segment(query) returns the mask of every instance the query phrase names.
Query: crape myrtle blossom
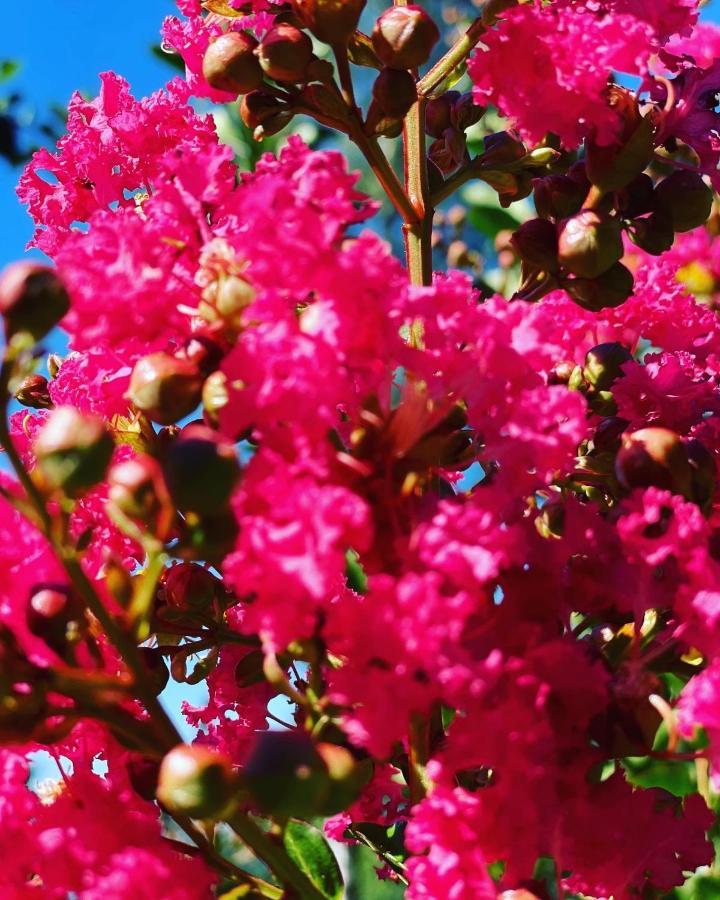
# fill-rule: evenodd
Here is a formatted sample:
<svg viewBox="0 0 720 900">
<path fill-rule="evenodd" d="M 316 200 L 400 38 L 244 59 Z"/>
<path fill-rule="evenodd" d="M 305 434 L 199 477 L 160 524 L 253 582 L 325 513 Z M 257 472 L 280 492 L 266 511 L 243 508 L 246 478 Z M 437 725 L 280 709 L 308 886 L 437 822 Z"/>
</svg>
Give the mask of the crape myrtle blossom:
<svg viewBox="0 0 720 900">
<path fill-rule="evenodd" d="M 8 340 L 0 384 L 20 401 L 0 438 L 15 471 L 0 478 L 0 844 L 14 847 L 0 870 L 2 896 L 203 900 L 214 896 L 335 897 L 338 874 L 315 822 L 334 840 L 368 845 L 378 857 L 379 875 L 404 886 L 409 900 L 661 897 L 713 860 L 714 793 L 720 783 L 720 494 L 720 360 L 718 222 L 708 181 L 717 179 L 714 32 L 698 22 L 695 1 L 589 0 L 492 4 L 469 67 L 476 102 L 494 104 L 513 130 L 486 135 L 479 164 L 465 156 L 464 129 L 483 116 L 465 96 L 416 80 L 438 37 L 425 10 L 401 6 L 384 12 L 368 37 L 355 33 L 362 5 L 183 0 L 163 28 L 164 41 L 182 55 L 188 73 L 148 98 L 135 99 L 121 76 L 105 72 L 97 99 L 72 98 L 67 131 L 55 151 L 39 150 L 21 177 L 19 193 L 37 226 L 32 244 L 46 252 L 55 268 L 12 269 L 0 279 L 0 304 Z M 358 142 L 404 222 L 409 273 L 371 226 L 378 204 L 362 193 L 340 152 L 311 149 L 295 134 L 245 174 L 192 98 L 230 103 L 240 92 L 220 89 L 213 49 L 226 36 L 258 84 L 242 100 L 245 122 L 270 134 L 301 107 Z M 538 216 L 518 228 L 510 244 L 522 283 L 513 298 L 487 292 L 462 271 L 429 272 L 427 210 L 475 167 L 507 199 L 533 193 Z M 429 148 L 434 186 L 413 180 L 414 151 L 408 144 L 409 183 L 401 185 L 375 138 L 421 129 L 429 138 L 462 148 L 457 175 L 437 146 Z M 347 48 L 378 71 L 366 119 L 352 106 L 342 60 Z M 168 679 L 205 686 L 207 695 L 181 703 L 188 744 L 163 709 Z M 65 330 L 70 352 L 38 374 L 43 312 Z M 340 85 L 307 47 L 308 31 L 339 57 Z M 29 767 L 40 750 L 53 761 L 51 780 L 36 784 Z M 243 873 L 232 832 L 267 866 Z M 641 76 L 641 95 L 609 85 L 617 72 Z"/>
</svg>

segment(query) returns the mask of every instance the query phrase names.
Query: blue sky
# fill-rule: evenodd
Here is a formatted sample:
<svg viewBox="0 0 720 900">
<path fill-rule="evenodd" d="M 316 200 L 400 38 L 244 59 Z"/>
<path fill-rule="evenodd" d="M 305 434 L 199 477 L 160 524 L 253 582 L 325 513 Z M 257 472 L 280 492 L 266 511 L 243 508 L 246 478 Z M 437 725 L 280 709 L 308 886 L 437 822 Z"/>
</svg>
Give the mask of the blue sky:
<svg viewBox="0 0 720 900">
<path fill-rule="evenodd" d="M 66 105 L 71 93 L 77 89 L 96 95 L 98 87 L 98 73 L 111 68 L 129 80 L 136 95 L 142 96 L 155 90 L 169 78 L 171 70 L 153 57 L 150 51 L 151 44 L 158 41 L 160 24 L 165 16 L 175 11 L 174 0 L 132 0 L 122 3 L 105 0 L 33 0 L 31 5 L 4 0 L 2 35 L 0 39 L 0 59 L 14 58 L 22 62 L 22 70 L 12 83 L 13 88 L 23 92 L 29 109 L 34 108 L 41 112 L 53 104 Z M 17 201 L 14 191 L 19 172 L 0 159 L 0 266 L 20 256 L 31 234 L 30 219 Z M 720 0 L 714 0 L 703 14 L 707 18 L 720 21 Z"/>
</svg>

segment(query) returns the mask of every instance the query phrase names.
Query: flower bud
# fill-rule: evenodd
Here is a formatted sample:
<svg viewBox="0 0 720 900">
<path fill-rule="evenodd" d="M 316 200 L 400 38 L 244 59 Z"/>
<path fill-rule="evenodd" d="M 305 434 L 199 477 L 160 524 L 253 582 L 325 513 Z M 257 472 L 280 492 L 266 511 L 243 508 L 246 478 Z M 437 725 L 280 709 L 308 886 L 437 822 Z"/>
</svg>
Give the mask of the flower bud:
<svg viewBox="0 0 720 900">
<path fill-rule="evenodd" d="M 660 255 L 670 249 L 674 240 L 674 232 L 672 223 L 669 217 L 662 213 L 654 213 L 645 218 L 635 219 L 628 230 L 629 237 L 639 248 L 652 255 Z"/>
<path fill-rule="evenodd" d="M 154 521 L 161 509 L 166 492 L 159 464 L 152 458 L 146 455 L 140 455 L 135 458 L 112 466 L 108 472 L 109 502 L 127 516 L 149 523 Z"/>
<path fill-rule="evenodd" d="M 610 453 L 614 454 L 619 450 L 621 442 L 621 437 L 625 430 L 629 424 L 628 420 L 615 416 L 607 416 L 601 420 L 596 429 L 593 436 L 593 449 L 601 453 Z"/>
<path fill-rule="evenodd" d="M 180 562 L 165 569 L 160 580 L 160 599 L 167 605 L 176 609 L 186 610 L 190 609 L 203 610 L 210 608 L 215 600 L 222 592 L 222 584 L 206 567 L 191 562 Z"/>
<path fill-rule="evenodd" d="M 623 246 L 620 227 L 617 221 L 594 210 L 584 210 L 563 223 L 559 236 L 558 253 L 561 264 L 572 273 L 584 278 L 596 278 L 621 259 L 623 252 Z"/>
<path fill-rule="evenodd" d="M 59 655 L 63 655 L 69 644 L 77 642 L 84 632 L 86 623 L 83 605 L 71 589 L 63 585 L 45 583 L 36 585 L 31 589 L 26 612 L 26 620 L 29 631 L 44 642 Z"/>
<path fill-rule="evenodd" d="M 582 372 L 585 383 L 597 391 L 610 391 L 616 379 L 624 377 L 623 366 L 628 362 L 632 361 L 632 355 L 623 345 L 617 342 L 607 342 L 596 346 L 587 351 Z"/>
<path fill-rule="evenodd" d="M 442 137 L 434 140 L 428 149 L 428 159 L 445 175 L 449 174 L 456 170 L 462 162 L 466 154 L 466 139 L 463 133 L 450 128 L 445 131 Z"/>
<path fill-rule="evenodd" d="M 487 135 L 484 139 L 484 148 L 481 157 L 482 164 L 484 169 L 500 168 L 523 158 L 526 154 L 525 145 L 508 131 L 503 131 Z"/>
<path fill-rule="evenodd" d="M 376 22 L 372 35 L 373 48 L 380 59 L 387 67 L 402 69 L 414 69 L 424 64 L 428 59 L 440 36 L 437 26 L 427 12 L 418 5 L 392 7 L 381 14 Z"/>
<path fill-rule="evenodd" d="M 267 814 L 275 815 L 305 817 L 319 814 L 330 788 L 330 780 L 326 764 L 308 735 L 303 732 L 284 732 L 268 731 L 257 733 L 241 774 L 242 785 L 250 794 L 260 810 Z"/>
<path fill-rule="evenodd" d="M 39 374 L 35 374 L 26 377 L 22 382 L 14 394 L 15 398 L 24 406 L 36 409 L 50 409 L 54 405 L 50 396 L 48 388 L 48 380 L 43 376 Z"/>
<path fill-rule="evenodd" d="M 127 771 L 130 784 L 139 796 L 146 800 L 151 802 L 155 799 L 160 765 L 158 761 L 138 753 L 130 753 L 127 763 Z"/>
<path fill-rule="evenodd" d="M 307 68 L 313 56 L 311 39 L 292 24 L 280 23 L 271 28 L 266 34 L 257 50 L 257 55 L 262 69 L 268 76 L 277 81 L 292 83 L 302 82 Z"/>
<path fill-rule="evenodd" d="M 583 201 L 587 193 L 572 179 L 563 175 L 551 175 L 540 178 L 533 179 L 534 201 L 538 215 L 543 218 L 551 218 L 557 220 L 563 220 L 578 213 L 582 207 Z"/>
<path fill-rule="evenodd" d="M 217 370 L 223 358 L 224 352 L 220 344 L 205 335 L 192 335 L 185 342 L 178 354 L 179 358 L 185 359 L 198 368 L 201 374 L 206 377 Z"/>
<path fill-rule="evenodd" d="M 372 89 L 373 97 L 386 117 L 403 118 L 417 100 L 417 92 L 414 78 L 407 70 L 384 68 L 377 76 Z"/>
<path fill-rule="evenodd" d="M 219 322 L 237 333 L 244 327 L 247 307 L 254 301 L 256 294 L 254 287 L 246 280 L 238 275 L 223 275 L 210 287 L 205 290 L 198 309 L 199 314 L 203 319 L 211 324 Z"/>
<path fill-rule="evenodd" d="M 290 106 L 282 100 L 262 91 L 258 90 L 246 95 L 242 98 L 239 109 L 241 119 L 257 139 L 272 135 L 283 129 L 294 115 Z"/>
<path fill-rule="evenodd" d="M 237 784 L 230 761 L 224 755 L 201 746 L 184 744 L 177 746 L 167 753 L 161 764 L 158 779 L 157 798 L 169 811 L 194 818 L 221 818 L 232 806 Z"/>
<path fill-rule="evenodd" d="M 348 41 L 357 28 L 360 16 L 364 8 L 366 0 L 292 0 L 293 8 L 308 29 L 320 40 L 328 44 L 343 47 Z"/>
<path fill-rule="evenodd" d="M 179 509 L 186 511 L 190 510 L 202 516 L 221 512 L 227 504 L 240 476 L 240 466 L 234 446 L 203 425 L 192 425 L 185 428 L 169 448 L 164 463 L 164 473 L 170 494 Z"/>
<path fill-rule="evenodd" d="M 52 412 L 34 444 L 33 448 L 39 467 L 49 484 L 72 496 L 100 482 L 103 478 L 114 449 L 113 440 L 101 420 L 93 416 L 84 415 L 72 407 L 64 406 Z"/>
<path fill-rule="evenodd" d="M 460 93 L 456 91 L 449 91 L 439 97 L 428 100 L 425 107 L 425 129 L 427 134 L 438 139 L 449 128 L 453 127 L 452 115 L 453 105 L 456 100 L 460 98 Z"/>
<path fill-rule="evenodd" d="M 0 312 L 4 319 L 7 339 L 20 332 L 27 332 L 37 341 L 46 336 L 49 331 L 61 321 L 70 308 L 70 300 L 64 285 L 55 271 L 48 267 L 28 262 L 17 262 L 8 266 L 0 275 Z"/>
<path fill-rule="evenodd" d="M 321 805 L 321 814 L 327 816 L 336 814 L 347 808 L 355 800 L 362 789 L 372 776 L 373 769 L 371 761 L 367 759 L 359 762 L 347 748 L 336 744 L 322 742 L 316 745 L 317 751 L 325 764 L 330 781 L 329 790 Z"/>
<path fill-rule="evenodd" d="M 617 205 L 624 218 L 633 219 L 654 211 L 656 203 L 653 181 L 647 174 L 641 173 L 616 195 Z"/>
<path fill-rule="evenodd" d="M 464 131 L 479 121 L 483 116 L 485 109 L 475 103 L 471 93 L 464 93 L 452 103 L 450 118 L 452 127 Z"/>
<path fill-rule="evenodd" d="M 545 219 L 539 218 L 529 220 L 521 225 L 513 235 L 511 242 L 519 255 L 529 265 L 548 272 L 554 272 L 558 270 L 558 238 L 556 225 Z"/>
<path fill-rule="evenodd" d="M 47 362 L 47 368 L 51 379 L 55 379 L 58 375 L 63 362 L 62 357 L 58 354 L 52 353 L 48 355 Z"/>
<path fill-rule="evenodd" d="M 236 517 L 231 509 L 224 509 L 213 515 L 198 516 L 194 514 L 186 517 L 185 523 L 186 529 L 182 536 L 178 554 L 184 558 L 197 559 L 216 564 L 220 563 L 234 548 L 239 529 Z"/>
<path fill-rule="evenodd" d="M 595 279 L 577 278 L 564 281 L 563 286 L 578 305 L 585 309 L 592 311 L 598 311 L 604 308 L 612 308 L 621 305 L 632 293 L 634 282 L 632 273 L 622 263 L 617 263 Z"/>
<path fill-rule="evenodd" d="M 679 435 L 669 429 L 651 426 L 623 436 L 621 448 L 616 458 L 615 469 L 617 479 L 624 488 L 629 489 L 654 486 L 663 489 L 669 490 L 690 499 L 693 473 L 688 456 L 688 452 Z"/>
<path fill-rule="evenodd" d="M 151 686 L 155 694 L 158 695 L 164 690 L 168 683 L 170 674 L 168 667 L 162 654 L 157 648 L 147 647 L 139 647 L 138 651 L 142 659 L 146 669 L 145 676 L 145 683 Z"/>
<path fill-rule="evenodd" d="M 210 44 L 204 55 L 202 69 L 204 78 L 213 88 L 235 94 L 245 94 L 260 87 L 263 81 L 263 73 L 254 51 L 258 43 L 256 39 L 246 32 L 230 31 L 220 36 Z"/>
<path fill-rule="evenodd" d="M 200 400 L 203 380 L 198 367 L 189 361 L 164 352 L 157 352 L 145 357 L 137 362 L 132 373 L 127 396 L 134 406 L 146 414 L 151 420 L 164 425 L 169 425 L 190 414 L 197 406 Z"/>
<path fill-rule="evenodd" d="M 666 215 L 672 222 L 674 231 L 683 232 L 691 230 L 705 223 L 710 216 L 714 194 L 699 174 L 687 171 L 676 171 L 660 182 L 655 191 L 656 200 L 658 211 Z"/>
</svg>

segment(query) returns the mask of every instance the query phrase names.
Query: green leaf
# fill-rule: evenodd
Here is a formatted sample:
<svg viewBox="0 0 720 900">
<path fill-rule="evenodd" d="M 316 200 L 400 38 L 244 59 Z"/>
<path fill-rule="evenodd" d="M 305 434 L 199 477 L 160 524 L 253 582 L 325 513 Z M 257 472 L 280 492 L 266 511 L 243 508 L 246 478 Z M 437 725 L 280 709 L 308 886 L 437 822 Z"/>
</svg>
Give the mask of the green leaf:
<svg viewBox="0 0 720 900">
<path fill-rule="evenodd" d="M 647 757 L 631 757 L 623 760 L 623 764 L 628 781 L 632 784 L 645 788 L 661 788 L 679 798 L 697 792 L 697 786 L 695 765 L 691 762 L 681 761 L 660 760 Z"/>
<path fill-rule="evenodd" d="M 345 574 L 347 583 L 349 588 L 359 594 L 365 594 L 367 591 L 367 577 L 356 552 L 352 550 L 348 550 L 346 554 L 346 567 Z"/>
<path fill-rule="evenodd" d="M 286 828 L 284 834 L 284 844 L 288 854 L 327 900 L 342 900 L 345 892 L 341 873 L 336 859 L 328 843 L 320 830 L 309 824 L 291 819 Z"/>
</svg>

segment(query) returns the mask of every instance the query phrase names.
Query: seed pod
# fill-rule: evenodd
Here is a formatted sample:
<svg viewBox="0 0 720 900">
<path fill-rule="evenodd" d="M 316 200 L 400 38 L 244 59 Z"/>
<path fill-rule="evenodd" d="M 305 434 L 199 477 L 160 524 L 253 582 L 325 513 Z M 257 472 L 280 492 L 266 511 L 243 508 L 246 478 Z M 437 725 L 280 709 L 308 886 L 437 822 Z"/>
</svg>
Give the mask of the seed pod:
<svg viewBox="0 0 720 900">
<path fill-rule="evenodd" d="M 102 480 L 112 455 L 114 447 L 113 441 L 101 419 L 83 414 L 72 407 L 64 406 L 52 412 L 34 444 L 35 456 L 44 477 L 51 486 L 73 496 L 93 486 Z"/>
<path fill-rule="evenodd" d="M 237 784 L 229 759 L 223 755 L 200 746 L 178 745 L 166 754 L 160 767 L 157 791 L 157 799 L 172 813 L 177 813 L 195 818 L 220 818 L 232 807 Z"/>
<path fill-rule="evenodd" d="M 50 409 L 54 405 L 50 396 L 48 386 L 48 380 L 43 376 L 39 374 L 35 374 L 29 376 L 24 379 L 14 394 L 15 398 L 24 406 L 36 409 Z"/>
<path fill-rule="evenodd" d="M 525 262 L 532 266 L 548 272 L 554 272 L 558 270 L 558 238 L 556 225 L 545 219 L 538 218 L 529 220 L 521 225 L 513 235 L 511 242 L 519 255 Z"/>
<path fill-rule="evenodd" d="M 291 24 L 281 23 L 276 25 L 268 31 L 256 51 L 262 70 L 272 79 L 293 84 L 304 81 L 307 68 L 313 56 L 311 40 L 307 35 Z"/>
<path fill-rule="evenodd" d="M 201 516 L 221 513 L 227 504 L 240 476 L 240 466 L 234 446 L 207 427 L 200 425 L 191 425 L 186 427 L 169 447 L 163 466 L 166 481 L 172 499 L 180 510 L 194 512 Z"/>
<path fill-rule="evenodd" d="M 376 22 L 372 35 L 373 48 L 380 59 L 386 66 L 399 69 L 414 69 L 424 64 L 428 59 L 440 36 L 437 26 L 427 12 L 418 5 L 392 7 L 381 14 Z"/>
<path fill-rule="evenodd" d="M 364 8 L 366 0 L 291 0 L 293 9 L 313 35 L 325 43 L 344 48 L 356 29 L 362 12 Z"/>
<path fill-rule="evenodd" d="M 676 171 L 661 181 L 656 188 L 655 194 L 658 211 L 666 215 L 671 221 L 675 232 L 685 232 L 700 226 L 708 220 L 712 209 L 713 193 L 699 174 L 687 171 Z"/>
<path fill-rule="evenodd" d="M 59 655 L 63 655 L 70 644 L 77 642 L 85 630 L 86 623 L 83 605 L 71 589 L 64 585 L 43 583 L 35 585 L 31 590 L 26 611 L 26 620 L 29 632 L 42 640 Z"/>
<path fill-rule="evenodd" d="M 623 252 L 623 247 L 620 226 L 616 220 L 594 210 L 584 210 L 563 223 L 559 236 L 558 253 L 561 264 L 570 272 L 584 278 L 596 278 L 621 259 Z"/>
<path fill-rule="evenodd" d="M 579 278 L 570 279 L 563 282 L 563 286 L 578 305 L 585 309 L 592 311 L 598 311 L 604 308 L 612 308 L 621 305 L 632 293 L 634 282 L 632 274 L 623 264 L 617 263 L 595 279 Z"/>
<path fill-rule="evenodd" d="M 157 352 L 145 357 L 137 362 L 132 373 L 127 397 L 137 409 L 141 410 L 153 421 L 163 425 L 169 425 L 190 414 L 197 406 L 200 400 L 203 380 L 198 367 L 189 361 L 164 352 Z"/>
<path fill-rule="evenodd" d="M 617 342 L 607 342 L 596 346 L 587 351 L 582 372 L 585 384 L 597 391 L 609 391 L 617 379 L 624 377 L 623 366 L 632 360 L 632 355 L 623 345 Z"/>
<path fill-rule="evenodd" d="M 258 44 L 257 40 L 249 33 L 232 31 L 221 35 L 210 44 L 204 55 L 202 70 L 205 79 L 213 88 L 235 94 L 245 94 L 260 87 L 263 81 L 263 72 L 254 52 Z"/>
<path fill-rule="evenodd" d="M 627 489 L 653 486 L 671 491 L 688 499 L 692 499 L 692 480 L 693 472 L 685 445 L 679 435 L 668 429 L 651 426 L 623 436 L 621 448 L 616 458 L 615 470 L 619 483 Z"/>
<path fill-rule="evenodd" d="M 45 337 L 50 330 L 61 321 L 70 308 L 70 300 L 62 281 L 54 270 L 48 267 L 28 262 L 16 262 L 5 268 L 0 276 L 0 312 L 4 318 L 6 336 L 8 340 L 18 332 L 27 332 L 37 341 Z"/>
<path fill-rule="evenodd" d="M 373 97 L 385 116 L 402 119 L 417 100 L 417 94 L 415 81 L 409 71 L 385 68 L 377 76 L 372 89 Z"/>
</svg>

